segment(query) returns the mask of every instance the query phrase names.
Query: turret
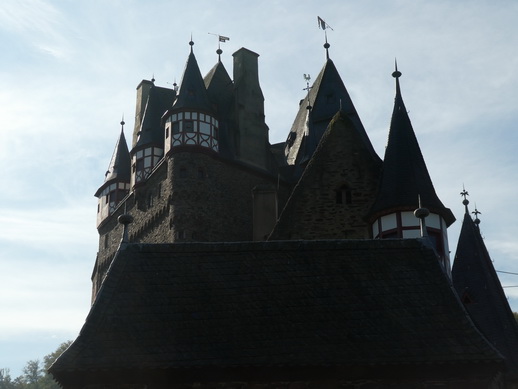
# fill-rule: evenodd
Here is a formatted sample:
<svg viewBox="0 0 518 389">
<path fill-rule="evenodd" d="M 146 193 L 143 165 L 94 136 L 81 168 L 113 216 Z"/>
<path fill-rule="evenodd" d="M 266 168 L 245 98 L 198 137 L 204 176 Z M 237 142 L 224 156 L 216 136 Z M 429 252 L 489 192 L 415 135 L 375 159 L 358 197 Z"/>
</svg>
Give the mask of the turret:
<svg viewBox="0 0 518 389">
<path fill-rule="evenodd" d="M 105 174 L 105 178 L 104 182 L 94 195 L 98 198 L 97 225 L 99 226 L 105 218 L 111 215 L 121 200 L 129 193 L 130 189 L 131 172 L 130 165 L 130 156 L 124 134 L 124 119 L 121 122 L 121 132 L 117 142 L 108 168 Z"/>
<path fill-rule="evenodd" d="M 399 81 L 401 74 L 396 68 L 392 75 L 396 78 L 396 93 L 388 140 L 383 165 L 379 191 L 376 199 L 370 211 L 370 218 L 373 238 L 416 238 L 422 235 L 420 221 L 414 214 L 414 210 L 418 207 L 419 198 L 423 207 L 428 209 L 430 213 L 426 220 L 426 231 L 436 250 L 447 273 L 450 273 L 450 265 L 447 232 L 447 227 L 452 224 L 455 220 L 451 210 L 445 207 L 437 196 L 402 98 Z"/>
<path fill-rule="evenodd" d="M 464 190 L 460 193 L 464 198 L 463 203 L 465 207 L 465 211 L 452 270 L 452 277 L 453 285 L 468 314 L 478 329 L 495 348 L 504 356 L 507 370 L 504 375 L 506 382 L 506 387 L 518 387 L 518 326 L 508 302 L 499 279 L 492 260 L 486 247 L 480 231 L 479 212 L 475 207 L 473 220 L 468 209 L 468 191 Z"/>
<path fill-rule="evenodd" d="M 164 151 L 163 127 L 161 121 L 161 117 L 172 104 L 174 100 L 175 94 L 174 90 L 155 86 L 153 81 L 142 81 L 137 90 L 136 120 L 141 120 L 135 126 L 133 141 L 133 147 L 131 151 L 132 180 L 131 183 L 132 187 L 143 184 L 149 176 L 154 168 L 163 157 Z"/>
<path fill-rule="evenodd" d="M 190 146 L 195 146 L 206 150 L 218 152 L 218 130 L 219 124 L 215 116 L 208 98 L 203 78 L 202 78 L 192 47 L 195 43 L 190 40 L 191 50 L 186 65 L 176 100 L 171 108 L 164 114 L 163 119 L 165 122 L 165 150 L 166 154 L 179 147 Z"/>
<path fill-rule="evenodd" d="M 330 45 L 326 42 L 325 46 L 326 52 L 326 62 L 310 88 L 309 84 L 310 76 L 304 75 L 308 83 L 307 89 L 308 93 L 304 100 L 300 102 L 299 109 L 288 136 L 285 147 L 285 154 L 288 165 L 299 165 L 304 167 L 311 158 L 334 115 L 340 111 L 349 119 L 365 145 L 373 159 L 379 159 L 368 137 L 358 114 L 346 88 L 333 62 L 329 57 L 328 49 Z"/>
</svg>

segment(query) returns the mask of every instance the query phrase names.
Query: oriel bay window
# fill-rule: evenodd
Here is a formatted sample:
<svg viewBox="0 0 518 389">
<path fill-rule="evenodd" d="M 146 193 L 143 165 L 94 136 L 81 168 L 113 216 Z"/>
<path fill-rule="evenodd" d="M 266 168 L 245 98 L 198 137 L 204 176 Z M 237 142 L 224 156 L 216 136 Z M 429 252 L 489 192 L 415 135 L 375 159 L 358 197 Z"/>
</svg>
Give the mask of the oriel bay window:
<svg viewBox="0 0 518 389">
<path fill-rule="evenodd" d="M 218 122 L 215 118 L 208 114 L 197 112 L 179 112 L 173 114 L 166 119 L 165 131 L 166 143 L 166 151 L 176 146 L 185 145 L 195 145 L 204 147 L 218 152 Z"/>
</svg>

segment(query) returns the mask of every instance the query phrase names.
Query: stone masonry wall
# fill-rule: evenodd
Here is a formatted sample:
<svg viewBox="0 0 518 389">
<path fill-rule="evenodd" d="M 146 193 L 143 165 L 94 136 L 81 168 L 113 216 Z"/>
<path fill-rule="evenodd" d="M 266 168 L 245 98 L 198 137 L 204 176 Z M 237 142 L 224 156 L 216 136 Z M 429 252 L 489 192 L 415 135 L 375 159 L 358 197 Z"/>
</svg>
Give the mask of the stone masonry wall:
<svg viewBox="0 0 518 389">
<path fill-rule="evenodd" d="M 130 242 L 153 243 L 167 243 L 187 241 L 251 241 L 253 226 L 253 205 L 252 188 L 261 185 L 277 185 L 276 178 L 251 168 L 222 160 L 214 155 L 190 150 L 171 154 L 160 163 L 144 185 L 138 186 L 99 227 L 99 249 L 92 277 L 93 287 L 92 302 L 98 290 L 121 241 L 123 230 L 117 219 L 123 213 L 129 213 L 134 219 L 128 228 Z M 290 188 L 283 186 L 279 198 L 281 206 Z"/>
<path fill-rule="evenodd" d="M 294 190 L 271 235 L 269 240 L 296 239 L 369 239 L 369 227 L 365 218 L 376 196 L 381 165 L 381 161 L 369 153 L 363 141 L 348 118 L 337 113 L 331 122 L 318 147 Z"/>
</svg>

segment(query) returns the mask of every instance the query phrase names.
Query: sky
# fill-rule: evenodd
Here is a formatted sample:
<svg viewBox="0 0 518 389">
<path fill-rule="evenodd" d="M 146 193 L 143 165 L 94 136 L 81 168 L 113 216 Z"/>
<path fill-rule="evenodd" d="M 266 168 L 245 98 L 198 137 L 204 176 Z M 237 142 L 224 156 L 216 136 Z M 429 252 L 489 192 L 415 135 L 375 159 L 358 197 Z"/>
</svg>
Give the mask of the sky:
<svg viewBox="0 0 518 389">
<path fill-rule="evenodd" d="M 126 139 L 130 139 L 134 123 L 136 87 L 141 80 L 155 78 L 157 86 L 170 87 L 180 81 L 193 37 L 194 51 L 203 75 L 217 62 L 217 34 L 231 38 L 222 45 L 222 61 L 232 75 L 232 53 L 243 46 L 259 54 L 259 73 L 271 143 L 284 142 L 305 91 L 304 73 L 316 77 L 325 62 L 324 33 L 318 28 L 317 16 L 324 18 L 332 30 L 328 29 L 329 51 L 378 154 L 383 158 L 395 93 L 395 83 L 391 75 L 397 57 L 403 98 L 437 192 L 444 204 L 452 210 L 458 220 L 449 228 L 450 248 L 453 257 L 464 211 L 460 194 L 464 185 L 470 196 L 470 210 L 480 210 L 481 230 L 497 271 L 518 272 L 518 225 L 514 209 L 518 183 L 518 2 L 510 0 L 361 0 L 286 0 L 253 2 L 210 0 L 170 1 L 153 0 L 2 0 L 0 7 L 0 161 L 2 178 L 0 205 L 0 368 L 10 368 L 12 377 L 19 375 L 27 361 L 40 358 L 56 349 L 61 342 L 76 338 L 90 308 L 91 276 L 98 246 L 95 191 L 103 182 L 124 114 Z M 518 310 L 518 275 L 499 273 L 513 311 Z"/>
</svg>

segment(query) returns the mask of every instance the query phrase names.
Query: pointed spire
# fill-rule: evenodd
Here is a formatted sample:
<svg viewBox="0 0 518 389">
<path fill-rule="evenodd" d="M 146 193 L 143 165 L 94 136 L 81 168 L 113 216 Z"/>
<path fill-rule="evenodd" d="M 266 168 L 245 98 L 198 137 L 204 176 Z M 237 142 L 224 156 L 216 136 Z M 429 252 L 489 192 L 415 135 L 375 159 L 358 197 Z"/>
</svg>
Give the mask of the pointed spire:
<svg viewBox="0 0 518 389">
<path fill-rule="evenodd" d="M 331 120 L 337 112 L 341 111 L 350 118 L 353 124 L 372 156 L 373 160 L 380 161 L 369 139 L 348 92 L 332 60 L 328 59 L 316 77 L 309 91 L 299 106 L 299 110 L 292 125 L 290 132 L 286 141 L 285 152 L 286 160 L 289 165 L 299 165 L 311 158 Z M 308 105 L 311 109 L 307 109 Z"/>
<path fill-rule="evenodd" d="M 131 178 L 131 160 L 128 148 L 124 134 L 124 119 L 120 121 L 121 127 L 121 131 L 113 152 L 107 171 L 106 171 L 103 185 L 99 188 L 95 194 L 97 198 L 104 189 L 112 183 L 116 182 L 123 183 L 129 183 Z"/>
<path fill-rule="evenodd" d="M 211 112 L 212 108 L 207 95 L 207 91 L 195 56 L 192 49 L 194 43 L 192 40 L 188 43 L 191 45 L 191 51 L 188 57 L 183 76 L 179 89 L 177 98 L 173 106 L 173 109 L 185 108 L 202 110 Z"/>
<path fill-rule="evenodd" d="M 474 210 L 475 220 L 472 219 L 466 205 L 467 199 L 463 200 L 466 209 L 460 233 L 452 271 L 453 286 L 477 328 L 504 357 L 507 368 L 507 379 L 518 379 L 518 326 L 509 305 L 491 258 L 480 233 L 478 216 L 481 212 Z M 460 193 L 464 196 L 468 194 Z"/>
<path fill-rule="evenodd" d="M 431 212 L 441 215 L 449 227 L 455 220 L 451 210 L 443 205 L 436 193 L 417 140 L 401 94 L 400 83 L 401 72 L 398 70 L 396 61 L 395 70 L 392 74 L 396 81 L 396 93 L 393 112 L 390 125 L 389 135 L 384 158 L 380 189 L 376 200 L 371 211 L 371 219 L 374 220 L 386 213 L 387 210 L 414 211 L 415 198 L 419 195 Z"/>
</svg>

